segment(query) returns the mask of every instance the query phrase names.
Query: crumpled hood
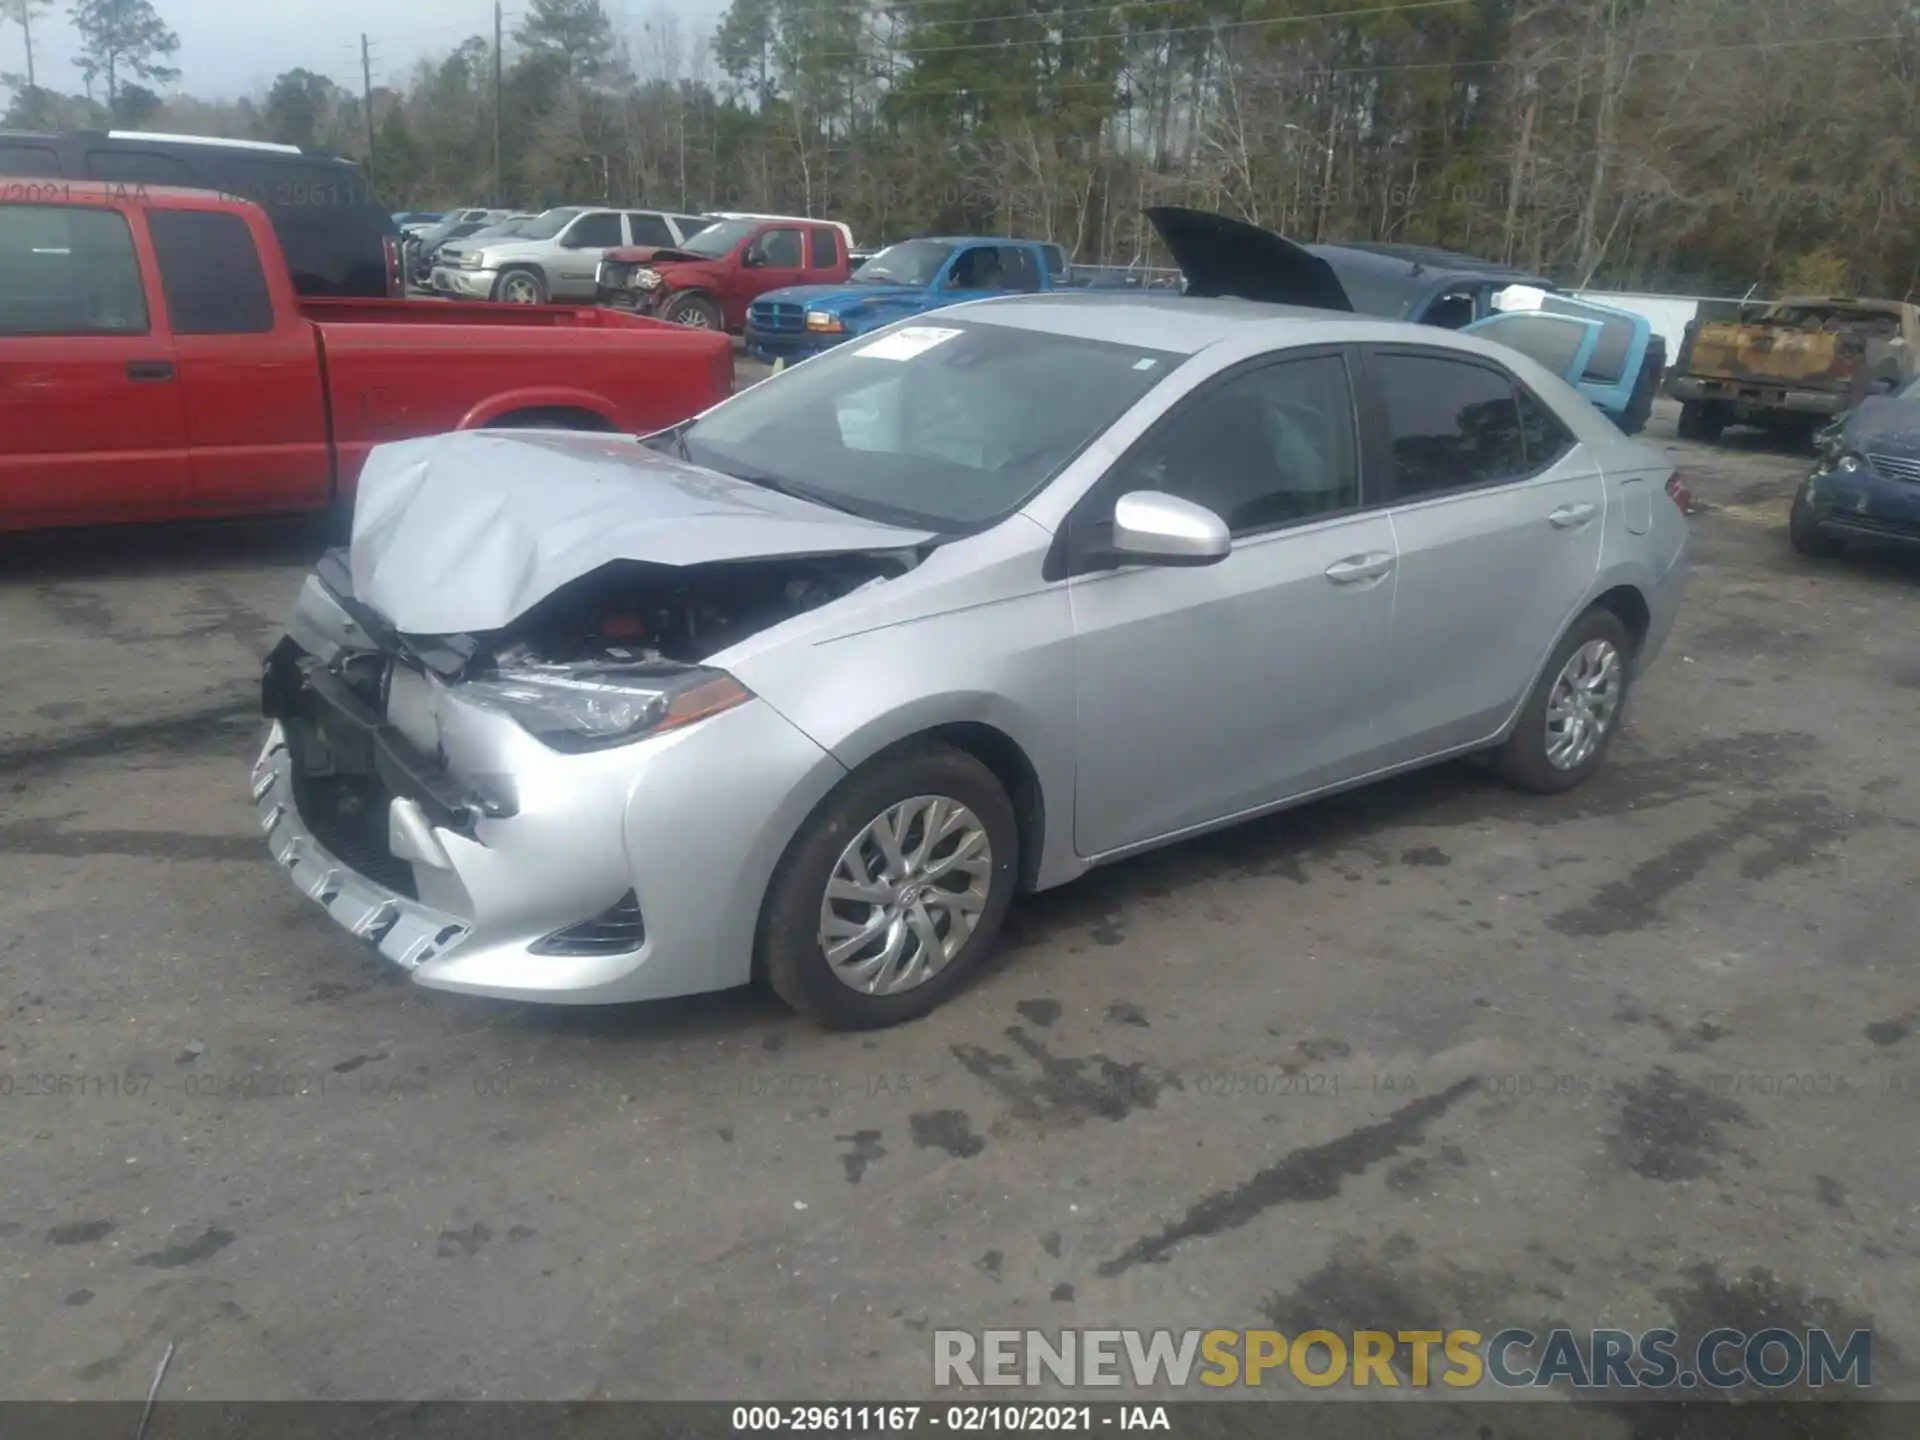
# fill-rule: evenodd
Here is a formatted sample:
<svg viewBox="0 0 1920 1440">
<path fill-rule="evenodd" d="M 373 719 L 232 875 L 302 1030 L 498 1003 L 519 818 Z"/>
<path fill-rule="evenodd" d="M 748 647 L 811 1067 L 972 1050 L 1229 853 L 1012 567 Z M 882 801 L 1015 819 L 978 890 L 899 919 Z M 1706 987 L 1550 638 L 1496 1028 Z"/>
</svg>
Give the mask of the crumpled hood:
<svg viewBox="0 0 1920 1440">
<path fill-rule="evenodd" d="M 564 432 L 466 431 L 390 444 L 373 449 L 360 478 L 353 515 L 350 570 L 354 594 L 405 634 L 438 635 L 499 630 L 563 586 L 616 560 L 680 566 L 760 558 L 904 549 L 933 538 L 926 533 L 875 523 L 678 461 L 624 437 Z"/>
<path fill-rule="evenodd" d="M 818 285 L 789 287 L 766 293 L 753 301 L 755 305 L 773 302 L 805 305 L 809 308 L 837 314 L 867 301 L 915 301 L 926 295 L 926 287 L 878 284 L 846 284 L 842 285 Z"/>
<path fill-rule="evenodd" d="M 1845 441 L 1850 448 L 1862 450 L 1870 447 L 1874 452 L 1904 458 L 1920 458 L 1920 402 L 1883 395 L 1867 396 L 1851 413 L 1845 426 Z"/>
</svg>

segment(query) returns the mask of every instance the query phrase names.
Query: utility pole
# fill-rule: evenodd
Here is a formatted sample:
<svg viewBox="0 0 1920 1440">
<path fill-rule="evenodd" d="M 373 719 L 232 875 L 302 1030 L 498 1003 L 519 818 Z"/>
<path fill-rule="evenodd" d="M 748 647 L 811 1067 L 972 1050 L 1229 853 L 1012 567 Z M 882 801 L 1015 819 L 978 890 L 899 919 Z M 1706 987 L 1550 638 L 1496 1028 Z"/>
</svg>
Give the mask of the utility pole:
<svg viewBox="0 0 1920 1440">
<path fill-rule="evenodd" d="M 37 89 L 35 74 L 31 19 L 32 0 L 18 0 L 15 15 L 22 27 L 25 51 L 27 88 L 30 95 Z"/>
<path fill-rule="evenodd" d="M 368 37 L 363 33 L 361 37 L 361 53 L 363 73 L 363 102 L 365 114 L 368 154 L 368 183 L 378 186 L 375 147 L 375 131 L 371 93 L 370 54 Z"/>
<path fill-rule="evenodd" d="M 491 204 L 496 207 L 502 206 L 501 122 L 503 62 L 502 55 L 503 33 L 502 5 L 496 0 L 494 7 L 493 84 L 493 156 Z"/>
</svg>

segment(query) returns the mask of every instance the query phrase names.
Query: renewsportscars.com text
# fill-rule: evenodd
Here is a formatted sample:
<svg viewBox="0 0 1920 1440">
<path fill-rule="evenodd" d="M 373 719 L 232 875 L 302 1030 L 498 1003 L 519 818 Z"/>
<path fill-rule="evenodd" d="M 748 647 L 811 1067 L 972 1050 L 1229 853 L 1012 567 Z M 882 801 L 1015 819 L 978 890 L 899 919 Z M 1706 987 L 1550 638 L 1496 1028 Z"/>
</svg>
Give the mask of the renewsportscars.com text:
<svg viewBox="0 0 1920 1440">
<path fill-rule="evenodd" d="M 1157 1388 L 1268 1386 L 1418 1388 L 1586 1389 L 1733 1390 L 1747 1386 L 1869 1389 L 1872 1381 L 1872 1332 L 1774 1327 L 1750 1333 L 1728 1328 L 1712 1330 L 1686 1345 L 1674 1329 L 1503 1330 L 1309 1330 L 1290 1336 L 1276 1330 L 1142 1331 L 937 1330 L 933 1338 L 934 1385 L 959 1388 L 1041 1386 Z"/>
</svg>

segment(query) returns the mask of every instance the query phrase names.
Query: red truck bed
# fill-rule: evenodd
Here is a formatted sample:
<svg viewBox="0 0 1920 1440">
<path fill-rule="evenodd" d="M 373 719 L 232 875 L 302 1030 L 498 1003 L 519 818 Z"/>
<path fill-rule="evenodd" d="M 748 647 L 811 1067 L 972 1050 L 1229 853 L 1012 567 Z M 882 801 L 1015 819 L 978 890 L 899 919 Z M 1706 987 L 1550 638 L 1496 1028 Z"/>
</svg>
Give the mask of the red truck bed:
<svg viewBox="0 0 1920 1440">
<path fill-rule="evenodd" d="M 257 206 L 204 192 L 63 183 L 0 202 L 0 529 L 315 510 L 350 498 L 367 452 L 376 445 L 464 428 L 541 426 L 647 433 L 689 418 L 731 394 L 734 356 L 726 336 L 585 307 L 297 297 L 269 219 Z"/>
</svg>

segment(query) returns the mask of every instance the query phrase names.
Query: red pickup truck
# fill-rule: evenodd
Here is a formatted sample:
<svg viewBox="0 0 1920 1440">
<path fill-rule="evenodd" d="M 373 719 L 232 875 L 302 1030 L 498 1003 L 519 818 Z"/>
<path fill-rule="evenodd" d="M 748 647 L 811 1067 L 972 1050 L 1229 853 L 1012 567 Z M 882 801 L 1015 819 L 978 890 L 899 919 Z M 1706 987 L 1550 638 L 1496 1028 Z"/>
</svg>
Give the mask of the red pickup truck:
<svg viewBox="0 0 1920 1440">
<path fill-rule="evenodd" d="M 201 191 L 51 181 L 0 186 L 0 529 L 318 510 L 350 498 L 366 454 L 376 444 L 456 429 L 551 426 L 645 433 L 688 419 L 732 392 L 731 342 L 655 320 L 585 307 L 301 298 L 295 294 L 270 221 L 257 205 Z"/>
<path fill-rule="evenodd" d="M 830 222 L 758 218 L 730 218 L 706 227 L 679 247 L 624 248 L 607 251 L 597 273 L 596 302 L 602 306 L 660 318 L 686 327 L 742 332 L 751 301 L 774 290 L 805 284 L 844 282 L 850 274 L 848 234 L 844 227 Z"/>
</svg>

